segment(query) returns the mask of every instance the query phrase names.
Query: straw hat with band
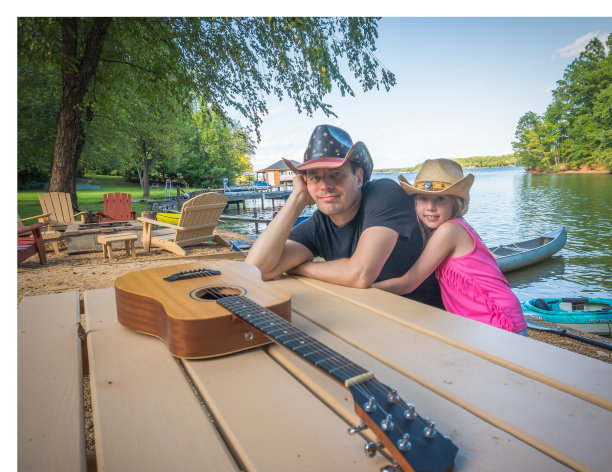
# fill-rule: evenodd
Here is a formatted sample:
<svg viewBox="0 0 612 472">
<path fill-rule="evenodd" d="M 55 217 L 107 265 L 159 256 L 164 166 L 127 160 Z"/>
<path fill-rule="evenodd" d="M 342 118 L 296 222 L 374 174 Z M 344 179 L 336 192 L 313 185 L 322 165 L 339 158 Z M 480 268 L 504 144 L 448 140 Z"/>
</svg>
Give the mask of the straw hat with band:
<svg viewBox="0 0 612 472">
<path fill-rule="evenodd" d="M 297 166 L 287 159 L 283 159 L 287 166 L 296 173 L 300 172 L 304 172 L 311 169 L 333 169 L 342 166 L 347 160 L 355 162 L 363 169 L 364 178 L 364 182 L 370 179 L 373 168 L 373 162 L 369 152 L 364 143 L 360 142 L 353 144 L 352 140 L 348 133 L 337 127 L 329 125 L 320 125 L 315 128 L 312 134 L 307 148 L 304 154 L 304 162 Z"/>
<path fill-rule="evenodd" d="M 398 179 L 401 186 L 408 195 L 418 194 L 435 195 L 441 194 L 446 195 L 453 195 L 461 198 L 467 203 L 469 200 L 469 192 L 474 180 L 474 175 L 471 173 L 464 177 L 462 167 L 457 163 L 448 159 L 440 158 L 442 159 L 430 159 L 425 161 L 416 175 L 414 185 L 411 185 L 401 174 Z"/>
</svg>

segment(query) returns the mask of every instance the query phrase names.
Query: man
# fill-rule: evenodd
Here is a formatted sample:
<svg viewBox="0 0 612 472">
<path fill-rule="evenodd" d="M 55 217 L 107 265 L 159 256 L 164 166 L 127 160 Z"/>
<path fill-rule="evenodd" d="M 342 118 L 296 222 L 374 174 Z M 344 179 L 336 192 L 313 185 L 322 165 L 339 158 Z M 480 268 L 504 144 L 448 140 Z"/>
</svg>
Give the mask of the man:
<svg viewBox="0 0 612 472">
<path fill-rule="evenodd" d="M 297 167 L 285 158 L 285 162 L 296 174 L 293 183 L 293 190 L 284 206 L 257 240 L 249 252 L 245 262 L 259 267 L 264 280 L 270 280 L 285 272 L 309 277 L 351 287 L 368 288 L 373 282 L 403 275 L 418 258 L 422 250 L 422 238 L 415 218 L 413 201 L 396 182 L 389 179 L 370 180 L 373 163 L 367 148 L 362 142 L 353 143 L 349 135 L 342 129 L 329 125 L 320 125 L 315 128 L 304 156 L 304 162 Z M 437 282 L 432 275 L 407 297 L 443 308 Z M 294 223 L 306 205 L 315 203 L 319 209 L 307 220 L 293 228 Z M 324 262 L 313 262 L 314 257 L 323 257 Z"/>
</svg>

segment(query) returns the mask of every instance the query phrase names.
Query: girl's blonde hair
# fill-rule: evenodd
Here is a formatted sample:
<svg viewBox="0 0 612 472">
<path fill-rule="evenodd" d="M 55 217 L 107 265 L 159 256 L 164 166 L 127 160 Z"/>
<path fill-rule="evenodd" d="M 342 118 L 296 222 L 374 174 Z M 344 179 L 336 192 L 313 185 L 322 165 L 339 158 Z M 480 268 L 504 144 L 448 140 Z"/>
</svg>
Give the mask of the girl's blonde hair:
<svg viewBox="0 0 612 472">
<path fill-rule="evenodd" d="M 452 211 L 450 219 L 463 219 L 463 217 L 467 212 L 468 206 L 463 198 L 452 195 L 446 195 L 451 199 L 452 207 Z M 423 246 L 425 246 L 435 230 L 433 230 L 424 225 L 417 215 L 417 220 L 420 228 L 423 241 Z M 415 209 L 416 207 L 416 200 L 419 196 L 415 194 L 414 199 Z"/>
</svg>

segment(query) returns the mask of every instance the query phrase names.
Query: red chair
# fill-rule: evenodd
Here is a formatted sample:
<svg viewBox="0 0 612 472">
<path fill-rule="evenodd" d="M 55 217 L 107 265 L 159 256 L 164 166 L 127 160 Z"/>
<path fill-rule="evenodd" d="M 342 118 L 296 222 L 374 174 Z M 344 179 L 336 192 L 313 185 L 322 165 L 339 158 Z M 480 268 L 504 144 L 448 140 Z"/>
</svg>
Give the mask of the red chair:
<svg viewBox="0 0 612 472">
<path fill-rule="evenodd" d="M 126 193 L 120 193 L 115 193 L 103 194 L 104 204 L 104 212 L 96 212 L 98 219 L 98 223 L 105 221 L 120 221 L 135 220 L 136 211 L 131 210 L 131 195 Z"/>
<path fill-rule="evenodd" d="M 43 222 L 17 229 L 18 266 L 34 254 L 38 253 L 39 259 L 42 266 L 47 262 L 46 252 L 44 243 L 40 229 L 48 224 Z M 19 235 L 31 232 L 31 235 L 26 237 L 20 237 Z"/>
</svg>

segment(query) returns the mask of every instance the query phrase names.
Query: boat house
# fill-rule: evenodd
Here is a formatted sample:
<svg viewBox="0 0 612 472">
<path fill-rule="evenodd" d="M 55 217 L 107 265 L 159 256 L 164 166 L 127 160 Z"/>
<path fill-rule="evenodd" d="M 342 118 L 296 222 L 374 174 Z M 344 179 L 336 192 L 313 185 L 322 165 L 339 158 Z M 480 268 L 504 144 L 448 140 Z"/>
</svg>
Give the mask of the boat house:
<svg viewBox="0 0 612 472">
<path fill-rule="evenodd" d="M 284 161 L 281 159 L 264 169 L 256 171 L 257 176 L 257 180 L 264 181 L 272 186 L 278 186 L 286 183 L 290 183 L 295 175 L 293 171 L 287 167 Z M 290 161 L 295 165 L 299 165 L 300 163 L 293 160 Z"/>
</svg>

